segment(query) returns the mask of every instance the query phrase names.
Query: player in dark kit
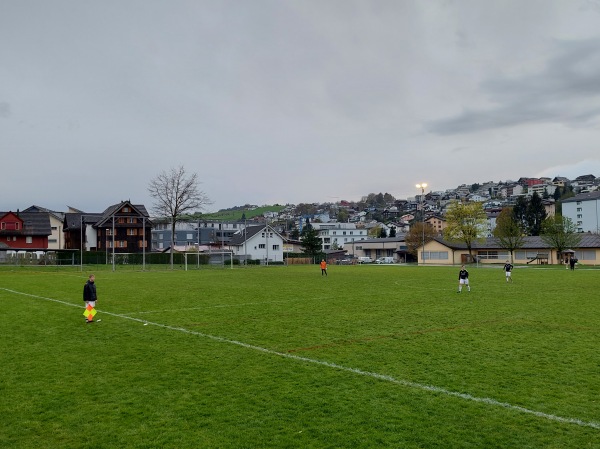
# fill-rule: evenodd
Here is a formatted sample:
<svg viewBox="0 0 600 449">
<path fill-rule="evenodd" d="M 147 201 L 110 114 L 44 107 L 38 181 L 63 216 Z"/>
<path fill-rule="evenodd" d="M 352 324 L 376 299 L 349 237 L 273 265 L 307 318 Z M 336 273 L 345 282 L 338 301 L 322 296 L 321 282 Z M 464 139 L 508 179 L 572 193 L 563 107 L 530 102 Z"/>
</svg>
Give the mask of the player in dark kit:
<svg viewBox="0 0 600 449">
<path fill-rule="evenodd" d="M 460 270 L 458 279 L 459 279 L 458 293 L 461 293 L 463 285 L 466 285 L 469 292 L 470 292 L 469 279 L 469 274 L 464 265 L 462 265 Z"/>
<path fill-rule="evenodd" d="M 506 278 L 506 282 L 513 282 L 511 274 L 513 267 L 513 265 L 507 260 L 504 266 L 504 269 Z"/>
</svg>

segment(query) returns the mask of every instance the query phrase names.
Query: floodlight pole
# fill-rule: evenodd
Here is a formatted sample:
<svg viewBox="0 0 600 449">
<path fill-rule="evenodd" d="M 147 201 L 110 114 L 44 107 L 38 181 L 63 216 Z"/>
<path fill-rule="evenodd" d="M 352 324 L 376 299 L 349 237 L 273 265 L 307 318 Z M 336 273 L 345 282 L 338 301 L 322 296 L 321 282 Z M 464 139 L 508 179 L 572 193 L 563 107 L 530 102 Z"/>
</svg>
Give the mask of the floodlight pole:
<svg viewBox="0 0 600 449">
<path fill-rule="evenodd" d="M 115 269 L 115 216 L 113 212 L 112 221 L 112 270 L 114 273 Z"/>
<path fill-rule="evenodd" d="M 83 213 L 80 217 L 80 270 L 82 273 L 83 269 L 83 228 L 84 216 Z"/>
<path fill-rule="evenodd" d="M 416 184 L 416 188 L 421 189 L 421 195 L 420 200 L 421 206 L 422 228 L 422 261 L 424 265 L 425 263 L 425 253 L 424 249 L 425 245 L 425 225 L 424 202 L 424 191 L 427 186 L 427 183 L 419 183 L 421 184 Z"/>
<path fill-rule="evenodd" d="M 142 244 L 143 248 L 143 262 L 142 271 L 145 271 L 146 259 L 145 260 L 146 254 L 146 250 L 145 252 L 146 244 L 145 225 L 145 217 L 142 217 L 143 233 L 143 240 Z"/>
</svg>

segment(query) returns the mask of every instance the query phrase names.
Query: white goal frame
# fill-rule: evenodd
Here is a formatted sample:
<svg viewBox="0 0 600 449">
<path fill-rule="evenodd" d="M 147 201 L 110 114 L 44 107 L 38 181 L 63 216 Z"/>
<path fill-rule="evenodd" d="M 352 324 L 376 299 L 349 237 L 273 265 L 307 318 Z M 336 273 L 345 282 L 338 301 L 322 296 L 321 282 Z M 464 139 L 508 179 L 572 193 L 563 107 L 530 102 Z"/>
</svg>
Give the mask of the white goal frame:
<svg viewBox="0 0 600 449">
<path fill-rule="evenodd" d="M 229 257 L 230 268 L 233 269 L 233 252 L 229 251 L 220 251 L 218 252 L 212 252 L 208 253 L 204 252 L 183 252 L 184 258 L 184 270 L 188 272 L 188 256 L 192 256 L 196 258 L 197 263 L 196 264 L 199 269 L 200 266 L 199 261 L 201 256 L 209 255 L 209 265 L 211 265 L 210 257 L 218 256 L 222 256 L 222 264 L 224 268 L 226 264 L 225 261 L 225 257 Z"/>
</svg>

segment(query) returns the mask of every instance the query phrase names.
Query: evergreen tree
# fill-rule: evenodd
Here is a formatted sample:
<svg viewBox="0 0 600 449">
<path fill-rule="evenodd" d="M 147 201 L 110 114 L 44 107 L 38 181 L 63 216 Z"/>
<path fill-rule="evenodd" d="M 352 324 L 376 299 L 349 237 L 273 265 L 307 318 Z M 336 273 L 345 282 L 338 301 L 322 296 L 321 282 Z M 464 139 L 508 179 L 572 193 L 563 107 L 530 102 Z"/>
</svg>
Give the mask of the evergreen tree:
<svg viewBox="0 0 600 449">
<path fill-rule="evenodd" d="M 553 197 L 555 201 L 559 201 L 561 197 L 561 190 L 560 186 L 557 186 L 553 194 Z"/>
<path fill-rule="evenodd" d="M 526 215 L 528 203 L 524 196 L 519 196 L 516 201 L 515 205 L 512 209 L 512 213 L 514 221 L 518 224 L 524 234 L 527 232 L 527 228 Z"/>
<path fill-rule="evenodd" d="M 395 226 L 391 226 L 390 229 L 389 237 L 396 237 L 396 228 Z"/>
<path fill-rule="evenodd" d="M 385 228 L 383 227 L 381 227 L 379 233 L 379 238 L 386 238 L 387 236 L 387 232 Z"/>
<path fill-rule="evenodd" d="M 302 230 L 300 238 L 302 247 L 304 252 L 305 253 L 310 256 L 314 256 L 322 252 L 322 244 L 321 240 L 318 236 L 318 232 L 314 229 L 306 218 L 306 223 Z"/>
<path fill-rule="evenodd" d="M 527 229 L 528 235 L 535 236 L 540 236 L 543 221 L 547 218 L 547 214 L 541 198 L 536 192 L 534 192 L 528 204 L 526 211 L 526 219 Z"/>
</svg>

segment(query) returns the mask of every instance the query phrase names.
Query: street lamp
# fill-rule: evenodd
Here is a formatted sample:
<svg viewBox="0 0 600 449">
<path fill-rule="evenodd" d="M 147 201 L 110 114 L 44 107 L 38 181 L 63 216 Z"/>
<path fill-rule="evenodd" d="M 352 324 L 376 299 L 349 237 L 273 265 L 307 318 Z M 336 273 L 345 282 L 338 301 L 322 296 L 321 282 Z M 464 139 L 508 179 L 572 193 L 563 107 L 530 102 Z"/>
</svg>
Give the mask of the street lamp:
<svg viewBox="0 0 600 449">
<path fill-rule="evenodd" d="M 424 249 L 425 241 L 425 232 L 424 234 L 425 226 L 424 201 L 424 191 L 428 184 L 426 183 L 419 183 L 421 184 L 416 184 L 416 188 L 421 189 L 421 195 L 420 199 L 421 205 L 422 227 L 422 260 L 424 264 L 425 262 L 425 253 Z"/>
</svg>

